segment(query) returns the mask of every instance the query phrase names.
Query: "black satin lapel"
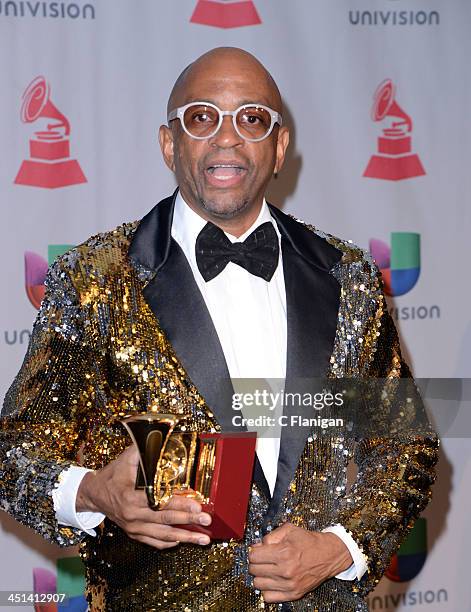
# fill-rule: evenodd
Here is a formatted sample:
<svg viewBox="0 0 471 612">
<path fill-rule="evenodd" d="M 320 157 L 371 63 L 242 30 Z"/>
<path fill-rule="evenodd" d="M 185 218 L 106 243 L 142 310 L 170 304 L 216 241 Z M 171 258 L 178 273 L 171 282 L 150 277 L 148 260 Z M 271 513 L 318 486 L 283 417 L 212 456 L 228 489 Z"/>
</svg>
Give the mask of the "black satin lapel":
<svg viewBox="0 0 471 612">
<path fill-rule="evenodd" d="M 257 485 L 259 489 L 265 496 L 268 501 L 271 500 L 271 495 L 268 483 L 259 460 L 258 456 L 256 454 L 255 458 L 253 475 L 253 479 Z"/>
<path fill-rule="evenodd" d="M 168 256 L 155 277 L 144 289 L 144 297 L 155 315 L 187 374 L 214 414 L 223 431 L 241 431 L 247 428 L 232 425 L 233 410 L 232 405 L 233 387 L 220 342 L 204 300 L 194 279 L 191 269 L 183 252 L 177 243 L 172 239 L 170 245 Z M 253 475 L 254 480 L 263 494 L 270 500 L 270 491 L 258 458 L 256 457 Z"/>
<path fill-rule="evenodd" d="M 317 268 L 324 271 L 329 272 L 332 268 L 342 257 L 342 252 L 330 243 L 324 238 L 314 232 L 302 223 L 269 204 L 270 214 L 275 220 L 282 235 L 291 245 L 300 256 Z"/>
<path fill-rule="evenodd" d="M 224 431 L 232 431 L 236 429 L 232 424 L 232 399 L 233 389 L 223 352 L 215 329 L 203 298 L 194 279 L 191 269 L 183 252 L 177 243 L 172 238 L 167 259 L 155 276 L 144 289 L 144 297 L 151 308 L 187 374 L 207 403 Z"/>
<path fill-rule="evenodd" d="M 288 239 L 282 233 L 282 254 L 287 303 L 287 365 L 285 391 L 297 393 L 305 391 L 313 392 L 322 390 L 322 379 L 328 371 L 336 333 L 340 291 L 340 286 L 336 279 L 326 270 L 314 265 L 299 254 Z M 277 479 L 268 518 L 273 518 L 286 491 L 294 475 L 309 433 L 309 428 L 287 426 L 282 428 L 278 466 Z M 311 406 L 284 406 L 284 412 L 288 417 L 288 424 L 292 414 L 310 418 L 316 415 Z"/>
<path fill-rule="evenodd" d="M 133 236 L 128 252 L 128 256 L 133 264 L 153 272 L 158 271 L 168 257 L 171 240 L 171 230 L 173 219 L 174 204 L 178 191 L 177 189 L 173 195 L 159 202 L 140 222 Z"/>
</svg>

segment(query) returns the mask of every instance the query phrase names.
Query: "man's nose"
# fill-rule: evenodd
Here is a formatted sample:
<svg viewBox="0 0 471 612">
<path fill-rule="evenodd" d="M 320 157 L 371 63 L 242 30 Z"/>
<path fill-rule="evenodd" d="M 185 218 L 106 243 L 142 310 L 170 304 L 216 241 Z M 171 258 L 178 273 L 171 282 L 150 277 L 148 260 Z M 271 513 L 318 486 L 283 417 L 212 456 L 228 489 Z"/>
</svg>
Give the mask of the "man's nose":
<svg viewBox="0 0 471 612">
<path fill-rule="evenodd" d="M 225 115 L 223 119 L 221 126 L 216 134 L 210 139 L 212 144 L 219 147 L 224 148 L 228 148 L 236 146 L 243 142 L 243 138 L 239 135 L 235 129 L 232 119 L 231 115 Z"/>
</svg>

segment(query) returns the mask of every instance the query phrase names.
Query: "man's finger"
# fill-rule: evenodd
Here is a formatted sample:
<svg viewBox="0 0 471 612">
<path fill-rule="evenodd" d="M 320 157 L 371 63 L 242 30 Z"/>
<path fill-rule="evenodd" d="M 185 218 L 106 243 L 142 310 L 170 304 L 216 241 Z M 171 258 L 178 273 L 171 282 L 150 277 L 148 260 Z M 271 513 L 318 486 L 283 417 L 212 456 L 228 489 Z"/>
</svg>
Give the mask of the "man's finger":
<svg viewBox="0 0 471 612">
<path fill-rule="evenodd" d="M 148 537 L 153 539 L 160 540 L 167 542 L 173 542 L 177 541 L 183 543 L 190 543 L 202 545 L 206 545 L 210 543 L 210 539 L 208 535 L 183 529 L 172 527 L 168 525 L 162 525 L 142 524 L 137 527 L 133 536 L 135 539 L 141 536 Z"/>
<path fill-rule="evenodd" d="M 139 461 L 139 452 L 135 444 L 131 444 L 122 452 L 118 459 L 121 459 L 124 463 L 137 468 Z"/>
<path fill-rule="evenodd" d="M 266 603 L 280 603 L 285 602 L 294 601 L 300 598 L 300 596 L 296 595 L 289 591 L 286 592 L 273 590 L 268 590 L 266 591 L 262 591 L 263 598 Z"/>
<path fill-rule="evenodd" d="M 198 513 L 175 510 L 162 510 L 156 512 L 155 522 L 168 525 L 190 525 L 192 524 L 204 526 L 209 526 L 211 523 L 211 516 L 207 513 Z"/>
<path fill-rule="evenodd" d="M 289 523 L 285 523 L 272 531 L 263 537 L 263 543 L 270 544 L 275 544 L 281 542 L 287 535 L 291 530 L 293 526 Z"/>
<path fill-rule="evenodd" d="M 286 579 L 271 578 L 269 577 L 265 578 L 259 577 L 254 578 L 253 586 L 257 589 L 263 591 L 277 591 L 285 593 L 291 590 L 292 586 Z"/>
<path fill-rule="evenodd" d="M 128 523 L 137 522 L 156 524 L 176 524 L 181 525 L 192 524 L 206 526 L 211 525 L 211 516 L 207 513 L 200 512 L 201 507 L 199 503 L 194 500 L 186 499 L 173 499 L 165 506 L 163 510 L 154 510 L 150 509 L 147 503 L 147 498 L 143 492 L 127 493 L 126 502 L 126 506 L 121 514 L 121 519 Z"/>
<path fill-rule="evenodd" d="M 249 573 L 255 577 L 264 578 L 271 578 L 283 580 L 285 579 L 280 575 L 281 571 L 276 564 L 269 564 L 263 563 L 257 564 L 249 563 L 249 567 L 248 569 Z"/>
<path fill-rule="evenodd" d="M 195 499 L 183 496 L 184 495 L 173 495 L 166 504 L 161 507 L 161 510 L 180 510 L 195 513 L 200 513 L 202 509 L 201 504 Z"/>
<path fill-rule="evenodd" d="M 279 560 L 279 556 L 283 548 L 284 548 L 282 544 L 267 544 L 263 543 L 261 546 L 251 547 L 249 553 L 249 559 L 250 563 L 257 564 L 276 564 Z"/>
<path fill-rule="evenodd" d="M 200 513 L 202 509 L 201 504 L 195 499 L 184 497 L 181 495 L 174 495 L 169 499 L 165 505 L 162 505 L 161 510 L 166 509 L 180 510 L 195 513 Z M 136 507 L 141 509 L 148 508 L 150 512 L 155 513 L 156 511 L 149 508 L 147 497 L 143 490 L 131 488 L 133 489 L 126 491 L 127 498 L 125 503 L 129 506 Z"/>
</svg>

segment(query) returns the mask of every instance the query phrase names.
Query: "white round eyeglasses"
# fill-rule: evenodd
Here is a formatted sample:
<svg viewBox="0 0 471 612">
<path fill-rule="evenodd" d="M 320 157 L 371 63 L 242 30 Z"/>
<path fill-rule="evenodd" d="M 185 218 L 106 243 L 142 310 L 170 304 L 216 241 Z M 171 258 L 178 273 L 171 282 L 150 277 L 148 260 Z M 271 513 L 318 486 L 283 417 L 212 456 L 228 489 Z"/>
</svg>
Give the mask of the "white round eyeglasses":
<svg viewBox="0 0 471 612">
<path fill-rule="evenodd" d="M 275 124 L 282 125 L 282 117 L 280 113 L 264 105 L 255 103 L 244 104 L 233 111 L 221 110 L 214 104 L 203 101 L 196 101 L 174 109 L 168 115 L 167 119 L 168 123 L 175 119 L 179 119 L 184 130 L 190 137 L 201 140 L 213 137 L 219 130 L 226 115 L 231 116 L 234 129 L 241 138 L 250 142 L 257 142 L 263 140 L 269 136 Z"/>
</svg>

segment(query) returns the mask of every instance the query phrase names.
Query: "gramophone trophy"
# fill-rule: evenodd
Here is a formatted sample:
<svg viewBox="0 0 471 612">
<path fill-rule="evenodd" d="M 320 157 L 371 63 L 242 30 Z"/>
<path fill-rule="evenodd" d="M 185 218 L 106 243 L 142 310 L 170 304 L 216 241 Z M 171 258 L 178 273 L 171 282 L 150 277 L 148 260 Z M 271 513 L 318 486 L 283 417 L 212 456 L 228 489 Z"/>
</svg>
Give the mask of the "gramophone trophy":
<svg viewBox="0 0 471 612">
<path fill-rule="evenodd" d="M 199 0 L 190 21 L 193 23 L 224 28 L 230 28 L 254 25 L 259 25 L 261 21 L 255 6 L 252 0 Z"/>
<path fill-rule="evenodd" d="M 425 171 L 418 156 L 411 151 L 412 120 L 395 101 L 395 86 L 389 78 L 379 85 L 374 95 L 374 101 L 371 113 L 374 122 L 390 118 L 389 125 L 382 130 L 383 135 L 378 138 L 378 154 L 372 156 L 365 171 L 363 176 L 388 180 L 399 180 L 424 175 Z"/>
<path fill-rule="evenodd" d="M 143 488 L 146 493 L 149 507 L 156 510 L 164 506 L 172 494 L 186 495 L 197 499 L 201 504 L 203 510 L 213 516 L 210 527 L 191 525 L 178 525 L 183 528 L 204 533 L 215 539 L 239 539 L 243 536 L 255 454 L 256 432 L 228 433 L 200 433 L 188 431 L 185 424 L 189 416 L 149 413 L 126 417 L 121 421 L 126 428 L 139 452 L 140 463 L 136 479 L 136 488 Z"/>
<path fill-rule="evenodd" d="M 50 99 L 50 88 L 44 77 L 39 76 L 30 83 L 22 96 L 21 118 L 24 123 L 31 123 L 40 118 L 54 119 L 56 123 L 48 123 L 45 130 L 35 132 L 34 136 L 30 140 L 30 159 L 23 161 L 15 180 L 16 184 L 48 188 L 57 188 L 87 182 L 85 177 L 77 160 L 70 158 L 70 125 L 67 119 L 54 105 Z"/>
</svg>

